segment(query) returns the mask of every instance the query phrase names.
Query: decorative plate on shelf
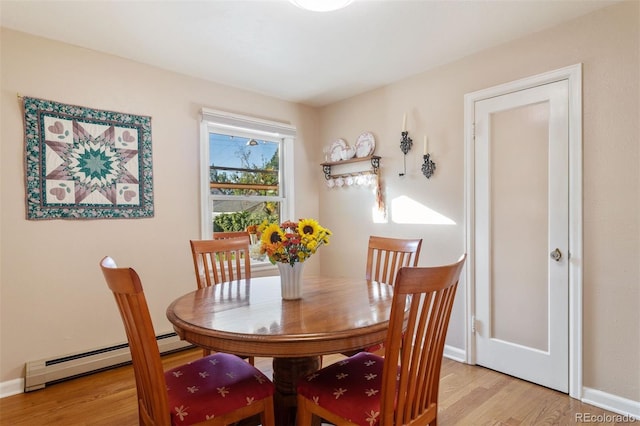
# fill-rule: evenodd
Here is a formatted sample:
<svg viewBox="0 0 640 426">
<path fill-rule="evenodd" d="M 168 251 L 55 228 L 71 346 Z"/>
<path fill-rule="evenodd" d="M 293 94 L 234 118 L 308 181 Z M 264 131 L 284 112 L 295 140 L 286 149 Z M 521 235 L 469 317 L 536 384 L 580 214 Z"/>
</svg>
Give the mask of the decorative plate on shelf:
<svg viewBox="0 0 640 426">
<path fill-rule="evenodd" d="M 360 158 L 370 156 L 373 152 L 375 148 L 375 139 L 372 133 L 368 132 L 363 132 L 358 138 L 355 146 L 356 152 L 356 157 Z"/>
<path fill-rule="evenodd" d="M 330 147 L 329 153 L 329 157 L 330 161 L 334 162 L 342 160 L 342 154 L 347 148 L 347 142 L 343 139 L 339 138 L 332 143 Z"/>
</svg>

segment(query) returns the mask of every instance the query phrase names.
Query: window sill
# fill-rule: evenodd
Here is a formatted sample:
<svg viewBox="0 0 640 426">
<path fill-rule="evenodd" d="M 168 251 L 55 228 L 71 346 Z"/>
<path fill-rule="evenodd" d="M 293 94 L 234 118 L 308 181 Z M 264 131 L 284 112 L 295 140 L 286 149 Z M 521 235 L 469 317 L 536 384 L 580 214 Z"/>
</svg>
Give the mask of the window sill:
<svg viewBox="0 0 640 426">
<path fill-rule="evenodd" d="M 263 261 L 251 261 L 251 269 L 252 277 L 269 276 L 276 275 L 278 271 L 277 266 L 272 264 L 267 260 Z"/>
</svg>

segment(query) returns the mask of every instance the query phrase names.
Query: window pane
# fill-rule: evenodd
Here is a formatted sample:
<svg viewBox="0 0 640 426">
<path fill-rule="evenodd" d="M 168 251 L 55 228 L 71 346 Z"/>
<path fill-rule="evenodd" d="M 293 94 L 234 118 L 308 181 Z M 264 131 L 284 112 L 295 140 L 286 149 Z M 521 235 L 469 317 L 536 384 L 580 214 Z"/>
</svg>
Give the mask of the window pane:
<svg viewBox="0 0 640 426">
<path fill-rule="evenodd" d="M 257 225 L 265 221 L 280 223 L 280 202 L 260 202 L 244 200 L 213 200 L 213 228 L 214 232 L 234 231 L 243 231 L 250 225 Z"/>
<path fill-rule="evenodd" d="M 265 220 L 272 222 L 280 222 L 281 196 L 279 182 L 279 160 L 281 144 L 277 142 L 239 136 L 209 133 L 210 150 L 209 169 L 210 195 L 212 199 L 213 232 L 245 230 L 247 226 L 260 224 Z"/>
<path fill-rule="evenodd" d="M 210 133 L 210 174 L 210 187 L 212 195 L 227 195 L 244 197 L 249 196 L 280 196 L 279 179 L 279 167 L 280 143 L 250 138 Z"/>
</svg>

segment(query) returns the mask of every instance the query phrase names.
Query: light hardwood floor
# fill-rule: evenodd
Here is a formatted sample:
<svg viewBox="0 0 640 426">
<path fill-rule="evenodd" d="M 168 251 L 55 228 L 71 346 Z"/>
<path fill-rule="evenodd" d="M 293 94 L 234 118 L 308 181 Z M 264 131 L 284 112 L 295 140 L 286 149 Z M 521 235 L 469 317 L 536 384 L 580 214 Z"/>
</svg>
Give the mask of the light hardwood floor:
<svg viewBox="0 0 640 426">
<path fill-rule="evenodd" d="M 614 414 L 570 398 L 564 394 L 538 386 L 480 367 L 468 365 L 445 359 L 442 366 L 438 418 L 439 425 L 502 425 L 567 425 L 580 424 L 579 417 L 606 415 L 613 416 Z M 134 378 L 131 366 L 127 366 L 48 386 L 45 389 L 0 399 L 0 425 L 30 426 L 49 425 L 125 426 L 137 424 L 137 413 Z M 165 370 L 201 356 L 201 350 L 195 349 L 164 356 Z M 272 372 L 271 358 L 256 358 L 256 366 L 270 376 Z M 334 362 L 343 356 L 337 355 L 324 358 L 324 364 Z M 623 423 L 605 422 L 590 422 L 589 425 L 612 425 Z"/>
</svg>

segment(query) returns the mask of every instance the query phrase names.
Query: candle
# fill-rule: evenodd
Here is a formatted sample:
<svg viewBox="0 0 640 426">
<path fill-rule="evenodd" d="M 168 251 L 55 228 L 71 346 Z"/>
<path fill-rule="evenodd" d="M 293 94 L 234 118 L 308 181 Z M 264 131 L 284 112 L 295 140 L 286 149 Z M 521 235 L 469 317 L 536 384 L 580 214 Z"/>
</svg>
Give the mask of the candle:
<svg viewBox="0 0 640 426">
<path fill-rule="evenodd" d="M 424 135 L 424 155 L 427 155 L 428 153 L 428 139 L 426 135 Z"/>
<path fill-rule="evenodd" d="M 406 130 L 406 112 L 403 116 L 403 122 L 402 131 L 405 132 Z"/>
</svg>

